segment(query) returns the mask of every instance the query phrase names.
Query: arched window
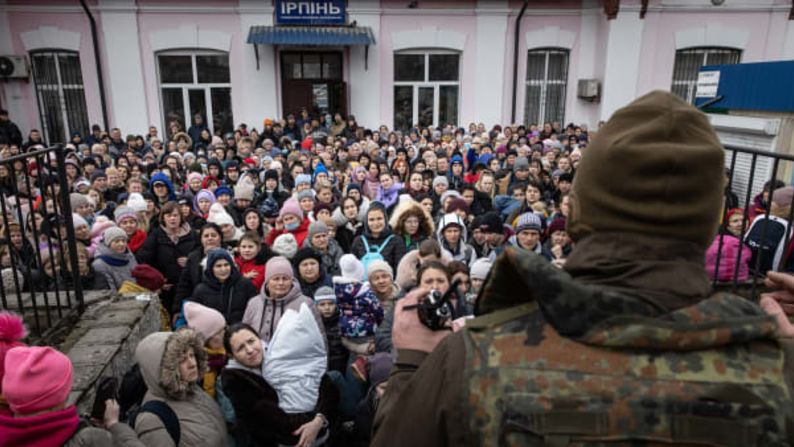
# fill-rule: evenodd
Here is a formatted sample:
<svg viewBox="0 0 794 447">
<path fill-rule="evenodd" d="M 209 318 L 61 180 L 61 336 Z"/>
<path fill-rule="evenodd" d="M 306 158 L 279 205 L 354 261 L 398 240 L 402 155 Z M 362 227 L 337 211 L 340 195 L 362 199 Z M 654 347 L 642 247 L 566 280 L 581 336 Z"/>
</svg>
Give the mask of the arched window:
<svg viewBox="0 0 794 447">
<path fill-rule="evenodd" d="M 714 47 L 697 47 L 677 50 L 674 65 L 671 92 L 688 102 L 692 103 L 695 97 L 695 90 L 699 71 L 702 66 L 712 65 L 735 64 L 740 62 L 741 54 L 741 50 L 732 48 Z"/>
<path fill-rule="evenodd" d="M 449 124 L 457 125 L 460 81 L 460 54 L 454 51 L 434 50 L 422 50 L 418 51 L 402 51 L 394 54 L 394 129 L 405 130 L 416 124 L 423 127 Z"/>
<path fill-rule="evenodd" d="M 202 116 L 211 133 L 218 134 L 234 131 L 231 100 L 231 89 L 228 53 L 196 50 L 161 52 L 157 54 L 158 70 L 165 133 L 170 137 L 169 124 L 176 120 L 185 131 L 191 126 L 193 117 L 198 114 Z"/>
<path fill-rule="evenodd" d="M 70 135 L 74 132 L 78 132 L 85 137 L 89 134 L 88 118 L 79 55 L 76 51 L 58 50 L 37 50 L 30 53 L 31 60 L 44 141 L 51 143 L 64 143 L 71 140 Z"/>
<path fill-rule="evenodd" d="M 528 51 L 526 74 L 525 110 L 524 121 L 528 124 L 534 123 L 541 125 L 545 122 L 564 122 L 569 58 L 569 50 L 560 48 L 541 48 Z"/>
</svg>

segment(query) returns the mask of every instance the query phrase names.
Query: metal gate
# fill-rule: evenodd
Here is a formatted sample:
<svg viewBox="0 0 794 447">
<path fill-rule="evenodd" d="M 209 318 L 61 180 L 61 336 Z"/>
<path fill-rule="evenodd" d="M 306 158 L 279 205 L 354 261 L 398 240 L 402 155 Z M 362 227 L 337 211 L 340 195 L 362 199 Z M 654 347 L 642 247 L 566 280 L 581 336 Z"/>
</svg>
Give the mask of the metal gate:
<svg viewBox="0 0 794 447">
<path fill-rule="evenodd" d="M 22 314 L 33 339 L 44 337 L 50 331 L 56 330 L 67 317 L 82 313 L 84 305 L 77 245 L 65 169 L 65 155 L 62 146 L 57 146 L 19 154 L 0 160 L 0 238 L 0 262 L 2 266 L 2 286 L 0 290 L 0 303 L 3 309 Z"/>
</svg>

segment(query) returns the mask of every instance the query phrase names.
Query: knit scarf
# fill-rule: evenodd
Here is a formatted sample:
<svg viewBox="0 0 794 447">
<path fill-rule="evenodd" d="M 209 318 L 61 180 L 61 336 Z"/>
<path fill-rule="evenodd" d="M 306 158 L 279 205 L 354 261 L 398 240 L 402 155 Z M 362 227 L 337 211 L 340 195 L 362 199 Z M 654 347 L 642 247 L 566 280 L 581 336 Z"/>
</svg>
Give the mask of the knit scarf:
<svg viewBox="0 0 794 447">
<path fill-rule="evenodd" d="M 79 419 L 77 410 L 74 405 L 62 410 L 49 412 L 34 416 L 16 418 L 12 416 L 0 415 L 0 445 L 7 447 L 42 447 L 61 446 L 71 439 L 79 427 Z"/>
<path fill-rule="evenodd" d="M 125 256 L 123 259 L 115 256 L 109 255 L 100 255 L 99 258 L 106 263 L 111 266 L 115 267 L 119 267 L 128 265 L 129 259 Z"/>
<path fill-rule="evenodd" d="M 142 230 L 136 230 L 134 234 L 129 238 L 128 244 L 128 248 L 134 253 L 141 247 L 147 238 L 147 234 Z"/>
</svg>

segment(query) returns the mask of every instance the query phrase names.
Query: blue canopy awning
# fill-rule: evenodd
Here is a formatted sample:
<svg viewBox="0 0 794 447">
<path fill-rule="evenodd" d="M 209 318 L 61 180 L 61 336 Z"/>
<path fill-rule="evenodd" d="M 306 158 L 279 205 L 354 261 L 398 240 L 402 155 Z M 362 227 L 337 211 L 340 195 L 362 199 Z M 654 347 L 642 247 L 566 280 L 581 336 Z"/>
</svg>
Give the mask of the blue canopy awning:
<svg viewBox="0 0 794 447">
<path fill-rule="evenodd" d="M 342 27 L 320 26 L 308 27 L 286 26 L 252 26 L 249 31 L 247 43 L 252 44 L 264 44 L 288 46 L 335 46 L 372 45 L 376 43 L 371 27 Z"/>
</svg>

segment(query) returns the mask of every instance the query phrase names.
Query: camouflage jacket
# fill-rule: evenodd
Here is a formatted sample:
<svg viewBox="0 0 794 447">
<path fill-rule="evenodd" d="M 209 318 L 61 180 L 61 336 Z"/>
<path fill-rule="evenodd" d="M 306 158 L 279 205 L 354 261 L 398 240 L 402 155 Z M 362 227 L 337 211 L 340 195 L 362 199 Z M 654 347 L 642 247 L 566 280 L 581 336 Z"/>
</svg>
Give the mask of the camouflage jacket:
<svg viewBox="0 0 794 447">
<path fill-rule="evenodd" d="M 401 352 L 375 422 L 375 445 L 621 445 L 678 443 L 684 445 L 789 445 L 794 408 L 785 371 L 790 370 L 789 344 L 774 339 L 774 324 L 758 306 L 740 297 L 720 293 L 668 313 L 626 293 L 582 284 L 535 256 L 510 249 L 497 261 L 479 302 L 487 313 L 448 338 L 425 360 L 419 352 Z M 504 309 L 497 301 L 522 294 L 524 303 Z"/>
</svg>

